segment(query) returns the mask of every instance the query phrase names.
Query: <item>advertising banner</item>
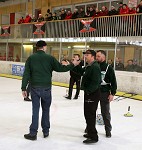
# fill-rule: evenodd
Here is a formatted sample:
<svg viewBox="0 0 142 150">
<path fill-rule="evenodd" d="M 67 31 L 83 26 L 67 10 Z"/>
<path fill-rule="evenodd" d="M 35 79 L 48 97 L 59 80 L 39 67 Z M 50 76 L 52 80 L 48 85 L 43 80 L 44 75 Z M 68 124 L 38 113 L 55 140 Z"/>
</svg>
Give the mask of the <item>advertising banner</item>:
<svg viewBox="0 0 142 150">
<path fill-rule="evenodd" d="M 12 64 L 12 75 L 23 76 L 24 70 L 25 67 L 21 65 L 18 65 Z"/>
</svg>

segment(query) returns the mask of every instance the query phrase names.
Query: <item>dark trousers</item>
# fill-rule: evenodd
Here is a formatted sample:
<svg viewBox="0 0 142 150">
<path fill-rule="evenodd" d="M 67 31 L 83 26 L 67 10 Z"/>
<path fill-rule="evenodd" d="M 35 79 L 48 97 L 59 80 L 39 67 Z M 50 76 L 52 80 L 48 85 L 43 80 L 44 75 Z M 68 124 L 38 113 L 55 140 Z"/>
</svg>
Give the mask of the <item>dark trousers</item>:
<svg viewBox="0 0 142 150">
<path fill-rule="evenodd" d="M 71 77 L 70 80 L 69 84 L 69 88 L 68 97 L 70 97 L 71 99 L 72 95 L 73 87 L 76 82 L 76 92 L 75 96 L 77 99 L 80 92 L 80 79 L 78 79 Z"/>
<path fill-rule="evenodd" d="M 39 115 L 40 103 L 41 101 L 42 113 L 41 124 L 43 133 L 46 134 L 50 133 L 49 132 L 50 124 L 49 112 L 50 110 L 51 100 L 51 88 L 33 87 L 31 87 L 32 106 L 32 122 L 30 126 L 30 134 L 32 135 L 36 135 L 38 130 L 39 119 Z"/>
<path fill-rule="evenodd" d="M 94 140 L 98 140 L 98 136 L 96 128 L 96 112 L 98 105 L 98 103 L 100 99 L 100 89 L 97 89 L 95 92 L 90 94 L 84 93 L 84 114 L 87 126 L 87 132 L 90 138 Z"/>
<path fill-rule="evenodd" d="M 110 124 L 111 119 L 110 110 L 110 103 L 108 99 L 108 97 L 110 93 L 108 92 L 101 92 L 101 97 L 100 101 L 101 111 L 105 126 L 105 130 L 107 131 L 111 131 L 112 129 L 111 122 Z"/>
</svg>

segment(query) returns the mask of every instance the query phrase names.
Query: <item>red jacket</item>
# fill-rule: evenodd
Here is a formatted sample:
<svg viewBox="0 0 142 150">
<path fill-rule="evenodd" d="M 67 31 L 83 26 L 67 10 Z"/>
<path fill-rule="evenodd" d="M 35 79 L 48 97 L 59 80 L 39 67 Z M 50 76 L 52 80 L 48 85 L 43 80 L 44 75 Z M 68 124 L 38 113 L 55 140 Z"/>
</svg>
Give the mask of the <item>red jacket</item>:
<svg viewBox="0 0 142 150">
<path fill-rule="evenodd" d="M 105 10 L 100 12 L 100 16 L 108 16 L 108 10 L 106 6 L 105 9 Z"/>
<path fill-rule="evenodd" d="M 97 17 L 101 16 L 101 12 L 95 12 L 93 17 Z"/>
<path fill-rule="evenodd" d="M 136 10 L 132 9 L 130 10 L 129 8 L 129 14 L 135 14 L 136 12 Z"/>
<path fill-rule="evenodd" d="M 71 14 L 67 14 L 65 18 L 67 20 L 68 19 L 72 19 L 72 12 Z"/>
<path fill-rule="evenodd" d="M 129 9 L 127 5 L 126 8 L 126 9 L 121 8 L 120 11 L 119 15 L 120 13 L 120 15 L 129 14 Z"/>
<path fill-rule="evenodd" d="M 21 18 L 18 22 L 18 24 L 20 24 L 24 23 L 24 19 Z"/>
<path fill-rule="evenodd" d="M 24 23 L 30 23 L 31 22 L 31 18 L 28 14 L 24 20 Z"/>
</svg>

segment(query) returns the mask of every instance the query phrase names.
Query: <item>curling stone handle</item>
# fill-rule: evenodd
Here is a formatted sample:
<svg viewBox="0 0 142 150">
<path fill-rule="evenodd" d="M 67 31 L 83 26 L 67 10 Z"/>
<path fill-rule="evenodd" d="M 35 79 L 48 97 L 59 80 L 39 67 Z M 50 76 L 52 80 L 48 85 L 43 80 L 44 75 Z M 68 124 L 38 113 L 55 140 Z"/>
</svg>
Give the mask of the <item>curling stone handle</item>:
<svg viewBox="0 0 142 150">
<path fill-rule="evenodd" d="M 130 111 L 130 106 L 128 106 L 128 111 Z"/>
</svg>

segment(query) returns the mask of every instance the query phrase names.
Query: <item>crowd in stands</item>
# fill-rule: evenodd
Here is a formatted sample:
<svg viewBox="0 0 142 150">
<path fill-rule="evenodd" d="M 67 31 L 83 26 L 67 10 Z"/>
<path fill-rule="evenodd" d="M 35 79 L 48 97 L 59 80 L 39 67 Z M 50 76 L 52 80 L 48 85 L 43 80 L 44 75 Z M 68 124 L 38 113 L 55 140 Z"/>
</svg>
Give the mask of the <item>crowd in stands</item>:
<svg viewBox="0 0 142 150">
<path fill-rule="evenodd" d="M 15 58 L 12 57 L 14 56 L 9 53 L 7 59 L 7 61 L 11 61 L 20 62 L 20 58 L 18 54 L 16 54 Z M 3 54 L 3 56 L 0 52 L 0 60 L 5 61 L 6 61 L 6 53 Z"/>
<path fill-rule="evenodd" d="M 115 70 L 122 71 L 137 72 L 142 72 L 142 66 L 138 65 L 138 61 L 136 59 L 132 60 L 134 59 L 130 59 L 127 61 L 127 65 L 125 67 L 124 64 L 122 62 L 121 58 L 116 58 L 115 61 Z M 108 61 L 108 64 L 112 66 L 113 68 L 114 66 L 114 64 L 112 60 L 110 58 Z"/>
<path fill-rule="evenodd" d="M 127 4 L 123 4 L 121 1 L 119 4 L 119 8 L 117 9 L 113 6 L 111 6 L 111 10 L 107 10 L 109 9 L 105 6 L 102 6 L 102 9 L 100 10 L 96 7 L 92 5 L 93 6 L 87 7 L 87 11 L 85 13 L 85 11 L 81 6 L 79 9 L 75 8 L 73 12 L 69 10 L 66 13 L 66 10 L 62 9 L 58 14 L 56 13 L 52 13 L 49 8 L 47 11 L 47 14 L 45 14 L 45 18 L 42 14 L 39 14 L 38 18 L 35 18 L 35 16 L 29 15 L 27 14 L 25 18 L 23 17 L 22 16 L 18 22 L 18 24 L 24 23 L 37 22 L 47 21 L 58 20 L 64 20 L 80 18 L 93 17 L 93 18 L 96 17 L 105 16 L 120 15 L 133 14 L 138 13 L 142 13 L 142 0 L 141 0 L 139 4 L 136 8 L 132 7 L 132 5 L 129 5 L 129 8 Z"/>
</svg>

